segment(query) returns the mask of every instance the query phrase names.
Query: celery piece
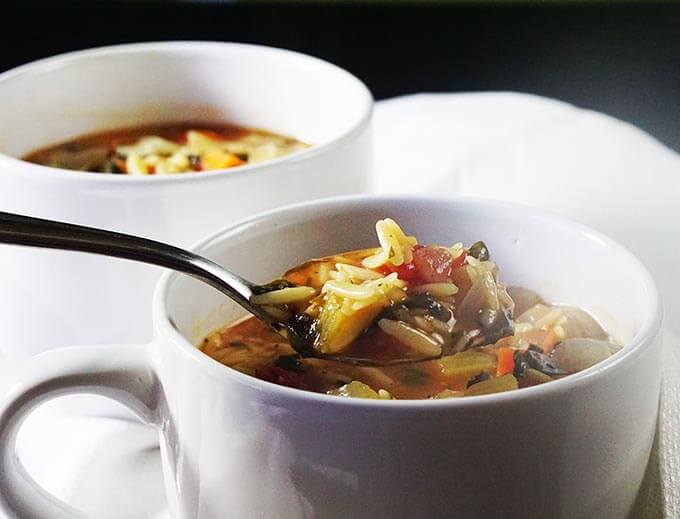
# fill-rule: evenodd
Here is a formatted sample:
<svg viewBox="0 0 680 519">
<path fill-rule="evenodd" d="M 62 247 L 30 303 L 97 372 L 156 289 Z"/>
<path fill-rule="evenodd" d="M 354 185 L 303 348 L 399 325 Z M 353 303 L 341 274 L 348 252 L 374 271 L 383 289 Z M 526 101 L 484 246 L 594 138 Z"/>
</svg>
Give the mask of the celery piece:
<svg viewBox="0 0 680 519">
<path fill-rule="evenodd" d="M 388 304 L 381 299 L 359 309 L 347 311 L 346 298 L 335 294 L 326 294 L 323 305 L 317 321 L 319 334 L 315 346 L 320 352 L 331 354 L 340 352 L 351 344 L 373 321 L 376 317 Z"/>
<path fill-rule="evenodd" d="M 358 398 L 379 399 L 381 398 L 379 394 L 366 384 L 359 381 L 351 381 L 350 383 L 346 384 L 335 390 L 328 391 L 328 394 L 337 396 Z"/>
<path fill-rule="evenodd" d="M 492 356 L 476 350 L 468 350 L 449 356 L 443 357 L 440 361 L 444 375 L 448 376 L 465 377 L 472 377 L 482 372 L 495 370 L 495 363 Z"/>
<path fill-rule="evenodd" d="M 518 383 L 514 376 L 510 374 L 490 379 L 473 385 L 465 390 L 465 396 L 473 396 L 496 393 L 512 390 L 518 388 Z"/>
</svg>

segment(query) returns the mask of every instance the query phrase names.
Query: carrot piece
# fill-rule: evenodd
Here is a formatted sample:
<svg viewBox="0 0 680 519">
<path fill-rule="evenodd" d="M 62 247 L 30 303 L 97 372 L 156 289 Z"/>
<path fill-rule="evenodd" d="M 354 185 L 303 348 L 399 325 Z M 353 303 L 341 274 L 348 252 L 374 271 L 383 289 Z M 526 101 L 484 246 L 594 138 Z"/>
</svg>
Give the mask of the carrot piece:
<svg viewBox="0 0 680 519">
<path fill-rule="evenodd" d="M 496 376 L 498 377 L 514 372 L 514 349 L 507 347 L 502 347 L 497 350 L 497 365 Z"/>
<path fill-rule="evenodd" d="M 228 153 L 218 149 L 213 149 L 206 152 L 205 153 L 202 159 L 202 170 L 212 170 L 229 168 L 246 163 L 244 161 L 234 154 Z"/>
</svg>

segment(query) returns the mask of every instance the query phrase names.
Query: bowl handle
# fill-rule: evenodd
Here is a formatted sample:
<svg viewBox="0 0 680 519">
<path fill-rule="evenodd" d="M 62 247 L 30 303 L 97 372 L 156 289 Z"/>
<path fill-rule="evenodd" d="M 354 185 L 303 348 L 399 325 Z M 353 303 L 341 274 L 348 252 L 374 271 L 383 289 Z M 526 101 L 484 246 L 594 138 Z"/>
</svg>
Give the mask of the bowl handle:
<svg viewBox="0 0 680 519">
<path fill-rule="evenodd" d="M 1 381 L 3 390 L 0 402 L 0 511 L 4 511 L 9 518 L 54 519 L 84 518 L 83 514 L 52 496 L 33 481 L 21 464 L 16 453 L 16 438 L 22 422 L 39 405 L 50 399 L 66 395 L 86 393 L 108 397 L 127 406 L 146 424 L 158 427 L 158 406 L 160 387 L 149 354 L 149 345 L 115 345 L 111 346 L 77 346 L 48 351 L 28 360 L 5 380 Z"/>
</svg>

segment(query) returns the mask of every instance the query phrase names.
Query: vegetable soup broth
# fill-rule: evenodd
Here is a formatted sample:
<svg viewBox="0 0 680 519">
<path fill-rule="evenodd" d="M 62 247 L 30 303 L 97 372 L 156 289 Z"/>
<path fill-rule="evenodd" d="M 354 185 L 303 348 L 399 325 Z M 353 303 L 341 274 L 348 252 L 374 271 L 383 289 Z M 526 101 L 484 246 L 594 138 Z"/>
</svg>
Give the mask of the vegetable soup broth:
<svg viewBox="0 0 680 519">
<path fill-rule="evenodd" d="M 324 359 L 300 356 L 283 337 L 252 316 L 210 334 L 201 344 L 201 350 L 221 363 L 258 378 L 286 386 L 338 396 L 383 399 L 453 398 L 499 392 L 546 383 L 592 366 L 621 349 L 592 316 L 578 308 L 548 304 L 530 289 L 505 286 L 499 279 L 499 271 L 483 241 L 467 247 L 460 243 L 451 246 L 419 245 L 414 237 L 407 236 L 395 222 L 387 218 L 375 224 L 381 247 L 312 260 L 288 271 L 281 279 L 264 286 L 252 303 L 263 305 L 278 318 L 305 320 L 309 325 L 309 345 L 324 355 Z M 372 359 L 381 367 L 364 367 L 345 361 L 349 358 Z M 332 360 L 334 354 L 346 360 Z"/>
<path fill-rule="evenodd" d="M 164 125 L 152 125 L 126 128 L 86 135 L 58 144 L 34 151 L 23 157 L 26 161 L 58 168 L 101 173 L 111 173 L 137 175 L 165 175 L 223 169 L 270 160 L 309 147 L 304 143 L 293 138 L 264 131 L 228 124 L 213 124 L 184 122 Z"/>
</svg>

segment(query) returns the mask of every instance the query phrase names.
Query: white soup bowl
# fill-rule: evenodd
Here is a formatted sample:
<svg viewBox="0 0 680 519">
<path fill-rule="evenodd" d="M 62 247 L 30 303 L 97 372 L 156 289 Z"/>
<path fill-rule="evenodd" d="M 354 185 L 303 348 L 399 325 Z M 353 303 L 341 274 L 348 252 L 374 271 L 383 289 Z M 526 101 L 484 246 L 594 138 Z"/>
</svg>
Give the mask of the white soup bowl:
<svg viewBox="0 0 680 519">
<path fill-rule="evenodd" d="M 66 54 L 25 65 L 0 75 L 0 210 L 127 232 L 183 246 L 241 218 L 282 205 L 326 196 L 363 192 L 371 167 L 370 123 L 373 99 L 364 84 L 347 72 L 322 60 L 285 50 L 243 44 L 198 42 L 170 42 L 114 46 Z M 151 267 L 72 253 L 4 247 L 0 251 L 0 354 L 17 359 L 52 347 L 89 342 L 143 341 L 151 337 L 150 300 L 159 271 Z M 274 160 L 229 170 L 170 176 L 145 177 L 77 172 L 46 167 L 18 160 L 30 151 L 83 134 L 122 127 L 177 121 L 229 122 L 289 135 L 311 144 L 312 148 Z"/>
</svg>

